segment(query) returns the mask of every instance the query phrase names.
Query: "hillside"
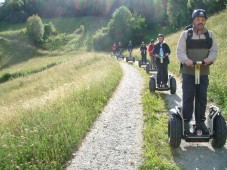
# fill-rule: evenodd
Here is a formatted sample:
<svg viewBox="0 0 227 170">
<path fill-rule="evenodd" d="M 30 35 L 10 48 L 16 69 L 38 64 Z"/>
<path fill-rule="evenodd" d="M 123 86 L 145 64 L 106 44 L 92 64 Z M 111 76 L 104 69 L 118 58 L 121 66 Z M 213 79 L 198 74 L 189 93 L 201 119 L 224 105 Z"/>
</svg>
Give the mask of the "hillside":
<svg viewBox="0 0 227 170">
<path fill-rule="evenodd" d="M 76 19 L 71 18 L 65 19 L 60 18 L 48 20 L 44 20 L 45 23 L 52 21 L 60 33 L 48 41 L 42 48 L 33 45 L 25 34 L 25 25 L 0 25 L 0 54 L 1 58 L 0 79 L 0 120 L 1 124 L 0 129 L 0 168 L 5 169 L 64 169 L 65 163 L 70 159 L 75 147 L 78 147 L 86 134 L 99 114 L 118 85 L 123 74 L 121 68 L 116 60 L 112 59 L 105 53 L 87 52 L 85 48 L 89 40 L 89 36 L 93 34 L 97 29 L 108 22 L 106 18 L 99 18 L 97 23 L 97 18 L 90 17 L 86 18 L 81 17 Z M 172 152 L 167 142 L 167 128 L 166 126 L 167 116 L 159 113 L 165 111 L 165 101 L 160 94 L 151 95 L 146 88 L 147 92 L 142 94 L 146 103 L 145 114 L 146 118 L 145 122 L 149 124 L 144 133 L 147 152 L 151 149 L 151 153 L 145 153 L 150 166 L 159 169 L 166 169 L 166 167 L 176 169 L 172 157 Z M 214 32 L 218 43 L 219 51 L 219 55 L 216 62 L 212 67 L 210 79 L 209 97 L 209 101 L 217 104 L 223 109 L 223 113 L 227 118 L 227 87 L 225 84 L 227 77 L 225 73 L 225 69 L 227 65 L 225 58 L 227 51 L 225 47 L 227 34 L 227 10 L 221 13 L 209 18 L 206 26 Z M 179 64 L 175 54 L 176 45 L 181 31 L 166 37 L 166 41 L 170 46 L 172 51 L 171 58 L 170 71 L 179 76 Z M 134 53 L 139 58 L 140 54 L 137 48 Z M 84 29 L 80 30 L 80 25 L 84 25 Z M 144 76 L 148 79 L 148 75 Z M 146 162 L 144 166 L 146 170 Z"/>
<path fill-rule="evenodd" d="M 100 23 L 90 18 L 81 18 L 81 22 L 77 20 L 67 19 L 57 19 L 52 22 L 61 24 L 60 26 L 67 25 L 68 32 L 61 32 L 53 39 L 46 44 L 51 48 L 47 50 L 33 45 L 25 34 L 25 25 L 14 25 L 9 27 L 0 33 L 0 54 L 1 58 L 0 79 L 0 133 L 1 137 L 0 142 L 0 169 L 62 169 L 70 158 L 74 150 L 80 143 L 105 105 L 117 86 L 122 76 L 122 71 L 117 61 L 109 58 L 106 54 L 91 52 L 89 53 L 84 51 L 82 38 L 86 38 L 97 29 Z M 86 27 L 82 33 L 75 32 L 83 22 L 88 23 L 94 23 L 94 27 Z M 79 48 L 77 44 L 82 44 Z M 60 27 L 59 30 L 63 31 Z"/>
<path fill-rule="evenodd" d="M 53 55 L 61 53 L 77 52 L 80 49 L 85 49 L 90 46 L 91 40 L 91 35 L 92 35 L 102 26 L 107 24 L 108 19 L 104 17 L 79 17 L 77 18 L 62 18 L 44 19 L 43 21 L 44 25 L 46 23 L 52 22 L 56 28 L 57 32 L 58 32 L 57 36 L 52 37 L 40 47 L 34 46 L 33 42 L 27 37 L 26 32 L 26 23 L 22 24 L 17 24 L 12 25 L 4 23 L 0 23 L 0 44 L 1 42 L 0 51 L 0 68 L 5 67 L 16 64 L 20 62 L 26 61 L 31 58 L 36 57 L 48 55 Z M 89 51 L 92 49 L 88 49 Z"/>
</svg>

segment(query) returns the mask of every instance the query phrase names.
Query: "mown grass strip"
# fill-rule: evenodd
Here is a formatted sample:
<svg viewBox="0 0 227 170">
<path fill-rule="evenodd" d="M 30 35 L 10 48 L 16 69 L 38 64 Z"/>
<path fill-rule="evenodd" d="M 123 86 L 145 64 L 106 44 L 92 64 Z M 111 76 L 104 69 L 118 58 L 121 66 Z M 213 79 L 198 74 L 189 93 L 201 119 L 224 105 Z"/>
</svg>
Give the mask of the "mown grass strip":
<svg viewBox="0 0 227 170">
<path fill-rule="evenodd" d="M 144 170 L 155 170 L 165 169 L 172 170 L 181 169 L 175 163 L 173 159 L 173 153 L 171 149 L 168 144 L 168 116 L 166 113 L 168 112 L 166 103 L 165 102 L 164 97 L 161 93 L 155 92 L 157 93 L 150 93 L 148 83 L 149 85 L 149 77 L 143 69 L 140 69 L 140 73 L 142 74 L 145 79 L 145 86 L 143 90 L 142 97 L 143 110 L 145 118 L 144 125 L 144 161 L 142 165 L 141 165 L 139 169 Z"/>
<path fill-rule="evenodd" d="M 8 73 L 4 73 L 0 78 L 0 83 L 3 83 L 13 79 L 26 76 L 40 72 L 41 72 L 50 68 L 58 64 L 61 64 L 59 63 L 52 63 L 50 64 L 49 64 L 44 67 L 42 67 L 36 70 L 34 70 L 27 72 L 22 72 Z"/>
<path fill-rule="evenodd" d="M 73 92 L 66 95 L 43 107 L 38 108 L 34 110 L 24 110 L 15 115 L 15 118 L 5 123 L 0 125 L 0 164 L 2 169 L 64 169 L 65 164 L 70 158 L 75 149 L 81 142 L 85 135 L 88 131 L 96 118 L 106 104 L 119 82 L 122 75 L 122 71 L 118 63 L 109 59 L 102 59 L 93 66 L 89 65 L 84 68 L 91 74 L 93 78 L 87 80 L 81 84 L 79 88 L 72 89 Z M 86 67 L 91 67 L 90 69 Z"/>
</svg>

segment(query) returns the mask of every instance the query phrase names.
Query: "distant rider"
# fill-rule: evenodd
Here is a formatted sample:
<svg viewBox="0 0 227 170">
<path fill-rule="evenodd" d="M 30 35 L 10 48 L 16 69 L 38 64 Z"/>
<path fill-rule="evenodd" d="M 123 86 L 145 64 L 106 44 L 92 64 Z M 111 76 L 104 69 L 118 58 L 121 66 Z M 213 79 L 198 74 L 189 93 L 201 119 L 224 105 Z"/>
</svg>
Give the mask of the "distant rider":
<svg viewBox="0 0 227 170">
<path fill-rule="evenodd" d="M 144 42 L 142 40 L 142 43 L 140 47 L 141 54 L 142 58 L 142 63 L 146 63 L 147 61 L 147 48 Z"/>
<path fill-rule="evenodd" d="M 154 41 L 153 38 L 150 42 L 150 43 L 148 47 L 148 51 L 150 56 L 151 64 L 152 69 L 156 69 L 155 58 L 155 56 L 153 54 L 154 45 Z"/>
<path fill-rule="evenodd" d="M 115 55 L 117 51 L 117 46 L 115 42 L 112 46 L 112 53 Z"/>
<path fill-rule="evenodd" d="M 170 49 L 168 45 L 164 41 L 164 36 L 163 34 L 159 34 L 157 40 L 158 38 L 158 42 L 154 47 L 153 54 L 154 54 L 156 58 L 157 74 L 157 81 L 158 87 L 168 87 L 167 83 L 168 81 L 168 64 L 170 63 L 169 60 Z M 162 59 L 160 58 L 161 56 L 162 58 Z"/>
<path fill-rule="evenodd" d="M 133 51 L 133 46 L 131 41 L 129 41 L 129 43 L 127 47 L 128 50 L 130 54 L 130 58 L 131 57 L 132 49 Z"/>
</svg>

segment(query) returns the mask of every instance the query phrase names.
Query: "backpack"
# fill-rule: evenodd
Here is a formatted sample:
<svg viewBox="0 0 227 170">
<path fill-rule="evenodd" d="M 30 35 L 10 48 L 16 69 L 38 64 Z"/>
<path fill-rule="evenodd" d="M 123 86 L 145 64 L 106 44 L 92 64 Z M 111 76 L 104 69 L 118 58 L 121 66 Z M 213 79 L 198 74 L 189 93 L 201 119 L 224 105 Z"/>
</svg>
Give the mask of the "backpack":
<svg viewBox="0 0 227 170">
<path fill-rule="evenodd" d="M 185 30 L 188 30 L 187 39 L 186 40 L 186 44 L 190 44 L 191 42 L 191 41 L 193 34 L 193 28 L 192 30 L 193 26 L 191 25 L 188 26 L 187 27 L 186 25 Z M 212 47 L 213 41 L 209 34 L 208 30 L 207 29 L 205 33 L 204 34 L 204 35 L 206 38 L 207 47 L 210 49 Z"/>
</svg>

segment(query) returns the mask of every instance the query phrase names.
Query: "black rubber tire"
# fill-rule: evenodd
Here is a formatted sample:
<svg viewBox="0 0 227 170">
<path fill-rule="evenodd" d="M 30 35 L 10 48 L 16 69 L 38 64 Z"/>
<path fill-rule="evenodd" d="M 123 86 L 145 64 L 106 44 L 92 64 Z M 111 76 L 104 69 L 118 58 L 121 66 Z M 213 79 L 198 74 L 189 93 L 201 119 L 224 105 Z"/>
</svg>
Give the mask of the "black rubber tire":
<svg viewBox="0 0 227 170">
<path fill-rule="evenodd" d="M 170 80 L 170 92 L 171 94 L 175 94 L 176 93 L 177 85 L 176 80 L 173 76 Z"/>
<path fill-rule="evenodd" d="M 133 57 L 133 62 L 135 62 L 135 57 Z"/>
<path fill-rule="evenodd" d="M 126 57 L 126 62 L 128 62 L 128 57 Z"/>
<path fill-rule="evenodd" d="M 217 148 L 222 148 L 225 144 L 227 136 L 227 129 L 225 120 L 223 116 L 221 115 L 217 115 L 219 116 L 216 116 L 213 123 L 214 127 L 214 136 L 212 140 L 211 139 L 211 143 L 212 147 Z"/>
<path fill-rule="evenodd" d="M 150 92 L 154 93 L 156 89 L 156 82 L 155 78 L 151 77 L 149 83 L 149 88 Z"/>
<path fill-rule="evenodd" d="M 138 60 L 138 66 L 141 67 L 141 60 Z"/>
<path fill-rule="evenodd" d="M 168 127 L 168 141 L 169 145 L 173 148 L 177 148 L 179 147 L 181 143 L 182 133 L 182 121 L 177 115 L 173 114 L 171 114 L 170 118 L 169 116 Z"/>
<path fill-rule="evenodd" d="M 146 66 L 146 73 L 149 74 L 149 72 L 151 69 L 150 65 L 148 63 Z"/>
</svg>

